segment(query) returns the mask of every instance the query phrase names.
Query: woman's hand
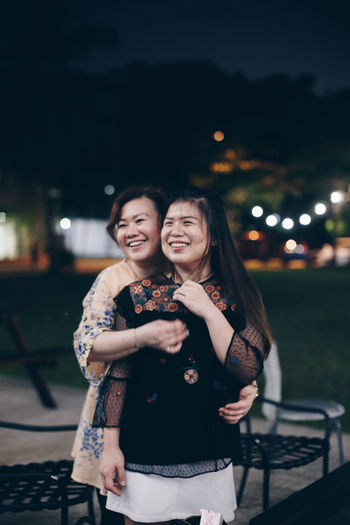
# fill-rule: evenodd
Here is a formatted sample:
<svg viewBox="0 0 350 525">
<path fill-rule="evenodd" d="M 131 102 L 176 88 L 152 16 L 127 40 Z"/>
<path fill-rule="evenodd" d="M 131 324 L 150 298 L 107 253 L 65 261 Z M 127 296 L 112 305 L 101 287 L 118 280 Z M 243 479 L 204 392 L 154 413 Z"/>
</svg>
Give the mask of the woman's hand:
<svg viewBox="0 0 350 525">
<path fill-rule="evenodd" d="M 108 450 L 105 448 L 101 457 L 100 470 L 99 470 L 104 487 L 118 496 L 121 496 L 122 487 L 126 486 L 125 477 L 125 463 L 124 456 L 120 448 L 113 448 L 113 450 Z"/>
<path fill-rule="evenodd" d="M 157 320 L 146 324 L 137 328 L 135 335 L 137 343 L 140 347 L 152 347 L 166 352 L 171 354 L 175 354 L 180 351 L 183 341 L 188 337 L 189 333 L 185 324 L 179 320 L 171 321 Z"/>
<path fill-rule="evenodd" d="M 190 280 L 188 280 L 183 283 L 183 285 L 174 292 L 173 299 L 179 301 L 185 306 L 194 314 L 201 318 L 205 319 L 213 313 L 213 311 L 216 315 L 219 311 L 212 302 L 203 288 L 199 283 L 194 282 Z"/>
<path fill-rule="evenodd" d="M 243 388 L 240 392 L 240 396 L 238 401 L 234 403 L 227 404 L 226 406 L 219 409 L 219 413 L 228 424 L 235 424 L 243 417 L 248 413 L 252 406 L 257 394 L 257 387 L 251 384 Z"/>
</svg>

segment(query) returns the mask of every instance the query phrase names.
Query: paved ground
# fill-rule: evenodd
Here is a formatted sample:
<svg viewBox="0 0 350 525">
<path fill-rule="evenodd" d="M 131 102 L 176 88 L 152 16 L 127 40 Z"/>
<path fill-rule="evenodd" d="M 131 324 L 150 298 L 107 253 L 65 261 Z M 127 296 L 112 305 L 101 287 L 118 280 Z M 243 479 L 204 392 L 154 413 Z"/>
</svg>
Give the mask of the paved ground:
<svg viewBox="0 0 350 525">
<path fill-rule="evenodd" d="M 43 408 L 36 394 L 29 381 L 21 380 L 0 376 L 0 393 L 2 401 L 0 407 L 0 420 L 42 425 L 61 424 L 73 424 L 78 421 L 81 408 L 85 394 L 84 390 L 55 385 L 51 386 L 52 392 L 58 404 L 58 409 L 52 410 Z M 53 434 L 40 434 L 0 428 L 0 464 L 11 464 L 58 459 L 69 458 L 74 433 L 68 432 Z M 320 459 L 310 465 L 289 471 L 273 472 L 271 482 L 271 505 L 284 499 L 294 492 L 308 485 L 320 477 L 322 468 Z M 245 496 L 242 505 L 236 514 L 235 525 L 247 525 L 250 519 L 261 512 L 261 472 L 252 471 L 248 480 Z M 36 512 L 21 513 L 20 521 L 29 525 L 55 525 L 60 523 L 58 511 Z M 279 429 L 280 433 L 288 434 L 321 435 L 319 431 L 300 426 L 282 424 Z M 330 459 L 330 469 L 332 470 L 338 466 L 338 452 L 336 443 L 333 438 Z M 74 523 L 78 518 L 87 512 L 83 505 L 70 509 L 70 523 Z M 12 525 L 18 521 L 19 515 L 6 513 L 0 516 L 2 525 Z M 346 434 L 344 437 L 345 459 L 350 460 L 350 435 Z M 262 431 L 266 430 L 266 425 L 264 421 L 256 419 L 253 422 L 253 430 Z M 241 472 L 237 467 L 235 475 L 236 483 L 238 486 Z"/>
</svg>

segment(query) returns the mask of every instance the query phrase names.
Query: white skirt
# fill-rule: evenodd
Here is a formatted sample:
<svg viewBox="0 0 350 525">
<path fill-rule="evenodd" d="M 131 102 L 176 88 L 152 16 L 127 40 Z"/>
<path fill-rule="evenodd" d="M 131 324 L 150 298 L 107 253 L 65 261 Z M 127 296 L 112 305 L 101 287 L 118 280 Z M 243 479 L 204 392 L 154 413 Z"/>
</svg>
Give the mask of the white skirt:
<svg viewBox="0 0 350 525">
<path fill-rule="evenodd" d="M 125 515 L 135 521 L 148 523 L 165 521 L 173 519 L 184 519 L 201 514 L 199 509 L 206 509 L 221 513 L 224 520 L 228 523 L 234 519 L 234 511 L 237 507 L 235 493 L 232 464 L 218 472 L 211 472 L 188 478 L 169 478 L 156 475 L 126 471 L 126 485 L 123 489 L 120 497 L 108 491 L 106 508 Z"/>
</svg>

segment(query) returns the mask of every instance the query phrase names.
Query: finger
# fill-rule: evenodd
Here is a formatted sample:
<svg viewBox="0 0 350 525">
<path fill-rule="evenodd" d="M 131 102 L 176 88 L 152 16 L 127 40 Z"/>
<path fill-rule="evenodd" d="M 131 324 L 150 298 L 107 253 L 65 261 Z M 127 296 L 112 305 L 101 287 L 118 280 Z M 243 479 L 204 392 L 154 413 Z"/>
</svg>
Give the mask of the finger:
<svg viewBox="0 0 350 525">
<path fill-rule="evenodd" d="M 114 477 L 114 483 L 116 483 L 120 486 L 123 487 L 126 485 L 126 481 L 124 464 L 119 464 L 121 465 L 116 465 L 116 469 Z"/>
<path fill-rule="evenodd" d="M 241 409 L 238 410 L 234 409 L 229 409 L 223 408 L 219 410 L 219 414 L 223 416 L 229 416 L 227 417 L 238 416 L 244 416 L 248 411 L 249 410 Z"/>
<path fill-rule="evenodd" d="M 121 488 L 119 484 L 118 483 L 114 481 L 112 476 L 106 476 L 104 479 L 104 487 L 108 490 L 119 496 L 121 496 Z"/>
<path fill-rule="evenodd" d="M 223 408 L 226 408 L 228 410 L 244 410 L 250 408 L 251 404 L 251 403 L 244 400 L 242 400 L 235 403 L 228 404 Z"/>
</svg>

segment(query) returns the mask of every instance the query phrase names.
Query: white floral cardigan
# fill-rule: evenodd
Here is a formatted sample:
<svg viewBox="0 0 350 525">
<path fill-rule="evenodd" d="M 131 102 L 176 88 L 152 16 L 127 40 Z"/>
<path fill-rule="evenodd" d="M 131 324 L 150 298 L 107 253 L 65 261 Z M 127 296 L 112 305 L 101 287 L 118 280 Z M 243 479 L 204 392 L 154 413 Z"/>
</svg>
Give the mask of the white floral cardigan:
<svg viewBox="0 0 350 525">
<path fill-rule="evenodd" d="M 83 407 L 73 447 L 72 454 L 74 461 L 72 477 L 75 481 L 88 484 L 99 488 L 102 493 L 106 494 L 101 482 L 99 471 L 99 464 L 103 449 L 103 428 L 92 428 L 92 421 L 98 396 L 98 387 L 103 380 L 111 363 L 99 362 L 88 362 L 89 353 L 96 337 L 102 332 L 114 329 L 116 308 L 113 298 L 126 286 L 138 278 L 131 269 L 125 259 L 103 270 L 98 276 L 83 301 L 83 315 L 79 326 L 74 335 L 74 349 L 82 372 L 90 384 Z"/>
</svg>

